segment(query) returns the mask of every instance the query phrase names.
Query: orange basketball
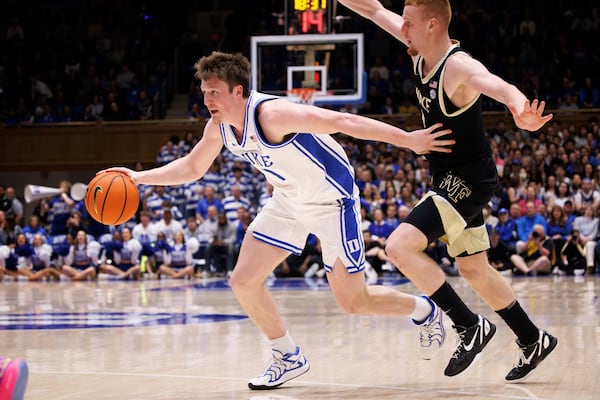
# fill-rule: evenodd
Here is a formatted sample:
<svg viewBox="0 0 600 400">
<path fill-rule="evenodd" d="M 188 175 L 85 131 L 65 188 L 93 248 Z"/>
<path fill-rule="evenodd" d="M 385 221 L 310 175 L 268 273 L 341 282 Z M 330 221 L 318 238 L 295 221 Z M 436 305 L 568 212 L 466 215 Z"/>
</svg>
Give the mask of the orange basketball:
<svg viewBox="0 0 600 400">
<path fill-rule="evenodd" d="M 139 192 L 134 182 L 125 174 L 118 172 L 106 172 L 96 175 L 88 184 L 85 199 L 85 206 L 90 216 L 100 223 L 107 225 L 119 225 L 131 219 L 137 211 L 139 203 Z"/>
</svg>

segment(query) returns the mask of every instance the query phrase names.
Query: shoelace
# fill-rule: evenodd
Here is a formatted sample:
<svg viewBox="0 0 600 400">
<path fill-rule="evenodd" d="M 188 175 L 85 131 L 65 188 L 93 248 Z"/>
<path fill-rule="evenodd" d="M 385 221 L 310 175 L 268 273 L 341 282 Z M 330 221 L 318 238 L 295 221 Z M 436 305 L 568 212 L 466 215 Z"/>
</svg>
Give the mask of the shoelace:
<svg viewBox="0 0 600 400">
<path fill-rule="evenodd" d="M 464 347 L 464 339 L 466 332 L 466 330 L 462 331 L 458 331 L 457 344 L 457 348 L 454 353 L 453 352 L 452 358 L 457 359 L 461 353 L 461 348 Z"/>
<path fill-rule="evenodd" d="M 513 365 L 514 365 L 515 368 L 524 366 L 526 364 L 530 364 L 530 362 L 525 355 L 525 351 L 522 347 L 517 346 L 514 357 L 515 361 Z"/>
<path fill-rule="evenodd" d="M 297 360 L 291 360 L 287 358 L 278 358 L 273 355 L 273 360 L 271 364 L 267 368 L 264 372 L 262 376 L 269 376 L 271 381 L 278 379 L 287 370 L 289 366 L 293 365 Z"/>
<path fill-rule="evenodd" d="M 422 325 L 419 331 L 419 340 L 422 342 L 427 342 L 431 345 L 432 340 L 431 340 L 433 336 L 437 335 L 441 336 L 441 328 L 436 318 L 430 324 L 426 323 Z"/>
</svg>

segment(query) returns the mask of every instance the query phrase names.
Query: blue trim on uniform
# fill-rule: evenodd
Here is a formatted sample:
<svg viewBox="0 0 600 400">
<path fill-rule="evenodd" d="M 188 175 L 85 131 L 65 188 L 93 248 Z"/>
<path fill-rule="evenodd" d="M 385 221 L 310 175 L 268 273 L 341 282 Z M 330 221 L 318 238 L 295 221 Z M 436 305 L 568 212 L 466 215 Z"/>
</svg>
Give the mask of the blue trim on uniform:
<svg viewBox="0 0 600 400">
<path fill-rule="evenodd" d="M 358 221 L 355 206 L 355 199 L 337 200 L 340 207 L 340 220 L 341 234 L 345 253 L 348 259 L 353 261 L 355 270 L 357 272 L 364 269 L 365 257 L 364 251 L 365 249 L 364 243 Z M 350 241 L 356 240 L 355 244 L 357 247 L 354 251 L 350 246 Z M 356 233 L 356 236 L 350 237 L 348 235 L 349 231 L 351 233 Z M 347 266 L 349 272 L 354 269 L 353 268 Z"/>
<path fill-rule="evenodd" d="M 279 174 L 269 169 L 263 168 L 262 170 L 263 172 L 267 172 L 275 176 L 281 180 L 284 181 L 286 180 L 286 178 Z"/>
<path fill-rule="evenodd" d="M 352 197 L 354 190 L 354 178 L 347 165 L 339 160 L 339 155 L 334 156 L 320 142 L 316 140 L 315 135 L 311 134 L 305 134 L 297 136 L 293 144 L 298 150 L 309 158 L 316 165 L 325 172 L 326 180 L 334 186 L 344 197 Z"/>
<path fill-rule="evenodd" d="M 227 141 L 225 129 L 225 125 L 224 124 L 220 124 L 219 129 L 220 127 L 220 132 L 224 146 L 227 147 Z"/>
<path fill-rule="evenodd" d="M 352 177 L 355 181 L 354 170 L 354 169 L 347 159 L 341 156 L 338 152 L 325 142 L 322 138 L 317 135 L 313 135 L 314 139 L 320 143 L 323 147 L 329 150 L 330 154 L 332 154 L 340 163 L 345 165 L 352 176 Z"/>
<path fill-rule="evenodd" d="M 258 99 L 254 105 L 254 121 L 255 129 L 257 137 L 261 144 L 268 148 L 279 148 L 283 147 L 292 142 L 298 133 L 289 133 L 293 135 L 279 143 L 275 144 L 270 143 L 266 138 L 263 130 L 259 123 L 258 112 L 258 107 L 262 102 L 278 99 L 278 97 L 266 95 L 260 92 L 260 94 L 265 97 Z"/>
<path fill-rule="evenodd" d="M 258 240 L 268 244 L 291 252 L 296 255 L 300 255 L 304 249 L 293 245 L 274 238 L 266 235 L 259 232 L 253 231 L 253 237 Z"/>
</svg>

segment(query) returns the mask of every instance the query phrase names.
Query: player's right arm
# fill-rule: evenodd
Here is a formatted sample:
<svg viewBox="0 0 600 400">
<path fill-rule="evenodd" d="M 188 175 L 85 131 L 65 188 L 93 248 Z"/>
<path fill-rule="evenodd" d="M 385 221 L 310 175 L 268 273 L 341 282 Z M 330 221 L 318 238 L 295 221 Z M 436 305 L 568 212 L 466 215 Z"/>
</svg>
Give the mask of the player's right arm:
<svg viewBox="0 0 600 400">
<path fill-rule="evenodd" d="M 342 4 L 358 14 L 372 21 L 400 41 L 406 45 L 408 45 L 407 40 L 404 36 L 401 31 L 404 21 L 403 17 L 386 8 L 377 0 L 337 0 Z"/>
<path fill-rule="evenodd" d="M 219 154 L 223 146 L 222 138 L 220 134 L 219 125 L 211 119 L 206 124 L 202 138 L 196 145 L 189 154 L 181 158 L 175 160 L 161 167 L 142 171 L 134 171 L 128 168 L 118 167 L 110 168 L 100 172 L 118 171 L 127 174 L 136 184 L 165 185 L 179 185 L 199 179 L 204 175 L 214 160 Z"/>
</svg>

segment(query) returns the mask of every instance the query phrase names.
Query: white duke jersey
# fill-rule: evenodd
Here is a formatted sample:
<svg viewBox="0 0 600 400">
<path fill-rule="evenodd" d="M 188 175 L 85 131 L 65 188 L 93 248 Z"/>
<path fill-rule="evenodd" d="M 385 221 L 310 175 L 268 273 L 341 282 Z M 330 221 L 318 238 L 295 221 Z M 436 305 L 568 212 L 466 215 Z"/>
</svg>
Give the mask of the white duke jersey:
<svg viewBox="0 0 600 400">
<path fill-rule="evenodd" d="M 267 141 L 258 122 L 257 108 L 262 102 L 278 98 L 251 90 L 247 106 L 243 134 L 239 143 L 231 126 L 224 124 L 219 125 L 224 144 L 232 153 L 250 163 L 265 175 L 267 181 L 273 185 L 275 193 L 293 202 L 301 204 L 311 204 L 328 203 L 343 198 L 358 198 L 358 189 L 354 182 L 354 171 L 342 147 L 329 135 L 321 135 L 300 132 L 290 134 L 282 143 L 272 144 Z"/>
</svg>

